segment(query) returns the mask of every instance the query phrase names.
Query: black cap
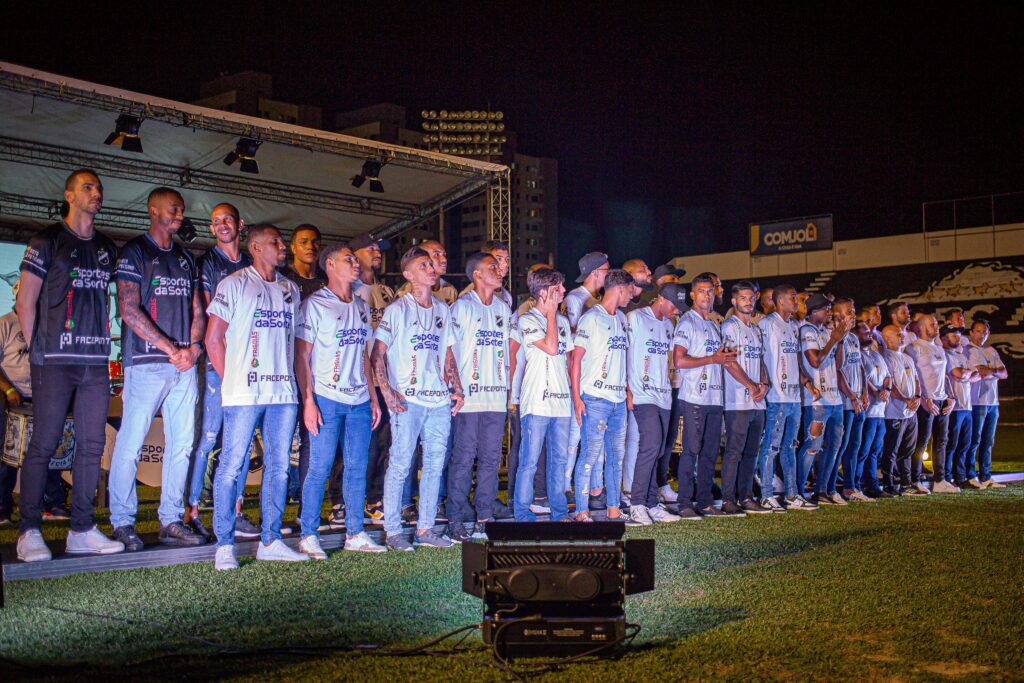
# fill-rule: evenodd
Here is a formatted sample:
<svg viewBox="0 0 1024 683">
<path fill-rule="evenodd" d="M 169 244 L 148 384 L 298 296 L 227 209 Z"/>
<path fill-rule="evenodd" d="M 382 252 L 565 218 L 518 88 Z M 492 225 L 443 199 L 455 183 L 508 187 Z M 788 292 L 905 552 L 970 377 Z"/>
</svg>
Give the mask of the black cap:
<svg viewBox="0 0 1024 683">
<path fill-rule="evenodd" d="M 967 333 L 966 328 L 954 326 L 949 324 L 946 324 L 940 327 L 939 333 L 942 338 L 948 334 L 957 333 L 962 335 Z"/>
<path fill-rule="evenodd" d="M 653 282 L 656 283 L 661 277 L 670 276 L 681 277 L 686 274 L 686 269 L 676 268 L 668 264 L 664 264 L 656 268 L 653 274 Z"/>
<path fill-rule="evenodd" d="M 367 232 L 356 236 L 350 240 L 349 245 L 353 252 L 370 246 L 375 243 L 378 245 L 381 250 L 388 250 L 391 246 L 390 242 L 386 239 L 378 238 L 371 233 Z"/>
<path fill-rule="evenodd" d="M 828 307 L 831 307 L 833 302 L 823 294 L 819 293 L 812 293 L 806 301 L 806 308 L 809 313 L 821 309 Z"/>
<path fill-rule="evenodd" d="M 676 283 L 667 283 L 662 285 L 658 292 L 658 296 L 662 297 L 674 304 L 679 313 L 685 313 L 690 309 L 686 302 L 686 289 L 682 284 Z"/>
<path fill-rule="evenodd" d="M 580 275 L 576 280 L 577 283 L 582 283 L 589 274 L 609 261 L 608 255 L 600 252 L 590 252 L 581 257 L 578 263 L 580 271 Z"/>
</svg>

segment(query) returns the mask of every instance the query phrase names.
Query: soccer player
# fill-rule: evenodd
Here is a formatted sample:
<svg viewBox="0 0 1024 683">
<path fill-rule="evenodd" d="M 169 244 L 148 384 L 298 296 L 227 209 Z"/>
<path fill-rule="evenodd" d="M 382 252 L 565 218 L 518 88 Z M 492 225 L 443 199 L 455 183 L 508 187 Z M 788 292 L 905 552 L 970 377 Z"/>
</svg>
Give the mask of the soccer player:
<svg viewBox="0 0 1024 683">
<path fill-rule="evenodd" d="M 838 381 L 843 403 L 843 437 L 838 456 L 830 474 L 828 490 L 835 491 L 839 468 L 843 468 L 843 498 L 857 502 L 867 502 L 871 500 L 859 492 L 859 478 L 856 474 L 861 446 L 867 402 L 867 389 L 864 379 L 863 356 L 858 335 L 852 330 L 856 324 L 856 311 L 853 299 L 846 297 L 836 298 L 833 307 L 833 320 L 847 319 L 852 327 L 837 346 Z"/>
<path fill-rule="evenodd" d="M 832 317 L 832 302 L 821 293 L 814 293 L 806 299 L 807 319 L 800 328 L 802 373 L 809 378 L 803 389 L 803 409 L 804 437 L 797 459 L 798 474 L 797 478 L 798 492 L 803 492 L 813 463 L 815 471 L 815 493 L 811 500 L 816 504 L 847 505 L 834 489 L 829 491 L 829 477 L 843 439 L 842 404 L 837 378 L 836 347 L 849 331 L 852 321 L 847 317 L 834 321 L 830 331 L 828 324 Z M 812 392 L 806 384 L 814 385 L 818 392 Z"/>
<path fill-rule="evenodd" d="M 384 523 L 388 548 L 400 551 L 412 551 L 414 545 L 401 534 L 401 505 L 406 479 L 414 474 L 412 467 L 417 440 L 421 444 L 423 455 L 417 527 L 414 544 L 423 547 L 450 547 L 453 543 L 448 537 L 433 531 L 441 475 L 444 464 L 452 419 L 463 405 L 464 395 L 455 360 L 450 350 L 453 341 L 448 306 L 431 294 L 438 278 L 432 258 L 420 247 L 408 249 L 401 259 L 401 270 L 413 289 L 388 306 L 376 331 L 371 361 L 376 379 L 389 409 L 392 435 L 391 453 L 384 486 Z"/>
<path fill-rule="evenodd" d="M 434 296 L 449 306 L 458 298 L 458 292 L 453 285 L 444 280 L 443 276 L 447 271 L 447 254 L 443 245 L 438 240 L 427 240 L 419 244 L 419 248 L 426 252 L 433 263 L 438 279 L 431 291 Z M 412 284 L 408 281 L 397 290 L 396 296 L 400 297 L 412 291 Z"/>
<path fill-rule="evenodd" d="M 982 319 L 974 321 L 970 329 L 970 344 L 967 349 L 970 366 L 977 374 L 979 378 L 971 387 L 972 414 L 973 432 L 967 467 L 968 480 L 977 478 L 980 488 L 1002 488 L 1006 486 L 991 479 L 991 455 L 999 414 L 998 382 L 1007 378 L 1007 370 L 996 349 L 986 344 L 990 331 L 989 321 Z"/>
<path fill-rule="evenodd" d="M 890 319 L 890 323 L 900 328 L 904 333 L 905 344 L 908 345 L 917 339 L 917 335 L 910 330 L 911 316 L 909 306 L 903 302 L 893 302 L 888 307 L 888 314 Z"/>
<path fill-rule="evenodd" d="M 955 407 L 949 418 L 946 467 L 947 480 L 958 488 L 980 488 L 980 483 L 976 479 L 969 481 L 966 475 L 972 435 L 972 425 L 971 384 L 979 379 L 977 373 L 971 368 L 966 347 L 962 344 L 963 328 L 946 324 L 940 331 L 940 336 L 947 360 L 947 380 L 950 397 L 955 401 Z"/>
<path fill-rule="evenodd" d="M 301 537 L 299 550 L 315 559 L 326 559 L 327 555 L 320 546 L 318 530 L 325 483 L 332 470 L 340 441 L 345 462 L 343 484 L 345 506 L 346 550 L 383 553 L 387 548 L 372 541 L 364 531 L 363 511 L 366 486 L 367 457 L 372 430 L 382 418 L 376 395 L 370 391 L 369 379 L 371 375 L 369 356 L 372 340 L 369 309 L 364 301 L 353 295 L 351 286 L 359 280 L 361 265 L 349 247 L 335 243 L 320 253 L 320 268 L 327 274 L 328 284 L 309 296 L 302 304 L 297 325 L 295 373 L 303 405 L 302 418 L 310 438 L 310 451 L 302 482 Z"/>
<path fill-rule="evenodd" d="M 183 222 L 185 204 L 181 195 L 173 189 L 161 187 L 150 192 L 147 202 L 150 224 L 149 232 L 126 243 L 117 267 L 117 304 L 124 322 L 122 354 L 125 371 L 122 420 L 111 459 L 109 480 L 111 521 L 114 539 L 123 542 L 127 551 L 141 550 L 144 544 L 133 528 L 138 505 L 135 484 L 140 450 L 158 409 L 162 414 L 165 443 L 163 458 L 159 515 L 161 527 L 158 540 L 165 545 L 188 546 L 205 544 L 207 539 L 183 523 L 183 501 L 194 434 L 197 395 L 196 362 L 201 354 L 206 322 L 197 269 L 190 253 L 172 239 Z"/>
<path fill-rule="evenodd" d="M 63 435 L 66 418 L 70 407 L 76 427 L 76 452 L 74 457 L 71 520 L 66 542 L 67 553 L 102 554 L 122 552 L 124 544 L 107 538 L 95 525 L 93 515 L 110 395 L 108 364 L 110 352 L 108 285 L 114 273 L 117 254 L 113 241 L 95 230 L 94 221 L 103 204 L 103 185 L 94 171 L 80 168 L 67 176 L 63 195 L 68 208 L 65 218 L 31 237 L 21 265 L 21 285 L 15 308 L 21 329 L 29 342 L 33 405 L 34 431 L 22 466 L 19 505 L 21 519 L 16 551 L 18 559 L 27 562 L 51 560 L 51 554 L 40 532 L 43 498 L 50 460 Z"/>
<path fill-rule="evenodd" d="M 907 346 L 906 352 L 915 362 L 922 398 L 921 404 L 917 410 L 918 432 L 913 464 L 914 485 L 927 490 L 921 483 L 924 453 L 930 438 L 933 472 L 932 493 L 955 493 L 959 491 L 947 481 L 949 474 L 946 469 L 949 416 L 955 406 L 955 400 L 947 394 L 947 356 L 936 342 L 938 335 L 938 323 L 932 314 L 924 314 L 919 320 L 919 338 Z"/>
<path fill-rule="evenodd" d="M 453 420 L 453 452 L 448 466 L 446 511 L 449 538 L 460 544 L 484 533 L 484 523 L 493 518 L 493 505 L 497 495 L 499 469 L 507 410 L 509 383 L 508 351 L 511 309 L 501 296 L 501 271 L 497 260 L 491 255 L 480 252 L 467 258 L 466 271 L 473 283 L 473 289 L 456 301 L 451 307 L 452 349 L 462 385 L 467 391 L 466 402 Z M 472 507 L 469 498 L 476 469 L 476 488 Z M 474 522 L 473 532 L 467 532 L 465 522 Z"/>
<path fill-rule="evenodd" d="M 671 404 L 673 400 L 668 359 L 672 342 L 673 326 L 670 316 L 687 311 L 685 290 L 681 285 L 670 283 L 661 287 L 651 305 L 631 311 L 626 317 L 629 339 L 627 373 L 628 381 L 627 404 L 638 435 L 637 453 L 630 493 L 630 518 L 633 523 L 647 525 L 657 522 L 676 522 L 680 518 L 659 505 L 658 468 L 670 426 Z"/>
<path fill-rule="evenodd" d="M 891 324 L 882 329 L 882 334 L 887 346 L 884 356 L 892 381 L 890 397 L 886 407 L 886 431 L 884 439 L 881 463 L 883 489 L 891 495 L 926 495 L 911 481 L 911 463 L 917 439 L 917 421 L 914 415 L 921 402 L 920 388 L 913 360 L 903 352 L 905 341 L 903 329 L 897 325 Z"/>
<path fill-rule="evenodd" d="M 248 229 L 248 248 L 254 264 L 222 279 L 208 308 L 206 345 L 212 364 L 222 379 L 223 447 L 214 482 L 214 531 L 218 542 L 214 567 L 220 571 L 238 568 L 234 547 L 237 496 L 242 487 L 255 429 L 259 425 L 264 447 L 264 472 L 261 490 L 261 541 L 257 550 L 257 560 L 306 561 L 309 556 L 293 550 L 281 541 L 281 522 L 287 494 L 287 472 L 299 398 L 293 373 L 295 321 L 301 301 L 298 286 L 278 272 L 286 258 L 286 246 L 278 229 L 271 225 L 256 225 Z"/>
<path fill-rule="evenodd" d="M 723 347 L 719 326 L 711 317 L 715 293 L 715 281 L 711 273 L 703 273 L 694 277 L 691 283 L 692 308 L 681 316 L 673 335 L 674 364 L 682 376 L 678 397 L 683 418 L 683 450 L 678 464 L 679 516 L 684 520 L 696 520 L 702 516 L 722 516 L 721 512 L 713 507 L 712 488 L 722 429 L 724 405 L 722 366 L 735 361 L 737 353 Z M 698 512 L 693 507 L 695 493 Z M 698 468 L 695 487 L 694 468 Z"/>
<path fill-rule="evenodd" d="M 724 391 L 724 415 L 726 434 L 726 443 L 722 459 L 722 513 L 731 516 L 770 513 L 771 509 L 762 506 L 753 499 L 753 480 L 765 419 L 765 397 L 769 388 L 767 375 L 763 366 L 764 344 L 761 330 L 752 320 L 758 293 L 754 284 L 744 280 L 733 285 L 731 289 L 733 313 L 721 326 L 723 346 L 736 353 L 736 363 L 725 364 Z"/>
<path fill-rule="evenodd" d="M 565 471 L 570 422 L 574 420 L 566 355 L 574 349 L 569 321 L 558 313 L 565 292 L 563 274 L 548 268 L 540 268 L 527 273 L 527 285 L 537 304 L 518 318 L 518 329 L 524 356 L 524 367 L 519 400 L 522 428 L 522 434 L 514 494 L 514 511 L 516 522 L 536 521 L 536 515 L 530 507 L 534 500 L 534 476 L 542 449 L 547 452 L 546 484 L 552 521 L 568 520 Z"/>
<path fill-rule="evenodd" d="M 886 406 L 891 392 L 892 378 L 887 365 L 875 340 L 875 331 L 866 320 L 857 324 L 856 333 L 861 344 L 861 356 L 868 402 L 865 412 L 865 417 L 856 475 L 853 486 L 869 500 L 893 497 L 882 489 L 878 477 L 878 460 L 883 447 L 886 430 L 885 421 Z"/>
<path fill-rule="evenodd" d="M 290 264 L 282 269 L 282 274 L 294 282 L 299 288 L 302 300 L 306 300 L 310 295 L 327 285 L 327 278 L 319 264 L 319 256 L 322 244 L 322 237 L 319 229 L 311 224 L 303 224 L 295 228 L 289 248 L 292 255 L 292 260 Z"/>
<path fill-rule="evenodd" d="M 509 245 L 498 240 L 487 240 L 481 248 L 481 252 L 493 256 L 497 262 L 500 277 L 503 283 L 508 274 L 510 263 Z M 515 310 L 515 299 L 509 291 L 502 286 L 495 293 L 509 306 L 510 310 Z M 469 292 L 473 291 L 475 286 L 472 281 L 459 293 L 459 297 L 466 296 Z"/>
<path fill-rule="evenodd" d="M 574 347 L 570 360 L 569 372 L 574 405 L 574 416 L 581 429 L 581 448 L 574 472 L 574 483 L 577 521 L 593 521 L 589 513 L 588 485 L 591 481 L 591 470 L 596 467 L 603 450 L 606 454 L 605 477 L 607 488 L 607 515 L 609 520 L 621 518 L 620 495 L 626 431 L 626 365 L 627 325 L 625 315 L 620 311 L 633 297 L 633 277 L 622 270 L 611 270 L 605 278 L 603 300 L 580 317 L 573 340 Z"/>
</svg>

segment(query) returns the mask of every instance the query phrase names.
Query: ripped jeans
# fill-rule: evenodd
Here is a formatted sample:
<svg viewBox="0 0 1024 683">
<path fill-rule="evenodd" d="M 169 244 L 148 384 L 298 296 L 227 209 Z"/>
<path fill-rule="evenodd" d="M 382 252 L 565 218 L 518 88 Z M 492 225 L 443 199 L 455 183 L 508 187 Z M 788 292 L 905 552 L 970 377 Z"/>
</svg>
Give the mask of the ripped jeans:
<svg viewBox="0 0 1024 683">
<path fill-rule="evenodd" d="M 836 405 L 803 406 L 803 442 L 797 458 L 797 486 L 799 495 L 803 495 L 812 464 L 816 473 L 815 490 L 817 494 L 835 493 L 833 482 L 833 490 L 829 491 L 829 477 L 842 443 L 844 429 L 842 404 Z"/>
<path fill-rule="evenodd" d="M 779 457 L 786 498 L 792 498 L 798 494 L 796 482 L 796 447 L 800 423 L 801 407 L 799 402 L 778 403 L 768 402 L 766 408 L 765 431 L 759 454 L 758 470 L 761 483 L 761 498 L 765 499 L 774 496 L 775 457 Z"/>
<path fill-rule="evenodd" d="M 576 506 L 577 514 L 589 509 L 589 487 L 592 471 L 605 451 L 605 480 L 607 484 L 607 507 L 619 507 L 621 490 L 622 464 L 624 455 L 627 423 L 626 400 L 617 403 L 584 394 L 582 398 L 587 409 L 582 420 L 580 454 L 576 462 L 574 474 Z"/>
</svg>

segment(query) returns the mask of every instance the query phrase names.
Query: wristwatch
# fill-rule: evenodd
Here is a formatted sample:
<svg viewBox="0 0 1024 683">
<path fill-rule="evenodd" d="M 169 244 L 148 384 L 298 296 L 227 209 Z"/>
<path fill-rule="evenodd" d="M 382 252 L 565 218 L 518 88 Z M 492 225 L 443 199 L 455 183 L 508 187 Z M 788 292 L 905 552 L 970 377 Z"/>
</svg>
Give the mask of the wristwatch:
<svg viewBox="0 0 1024 683">
<path fill-rule="evenodd" d="M 198 347 L 200 351 L 204 351 L 205 347 L 202 341 L 196 340 L 198 341 L 195 341 L 191 342 L 190 346 L 196 346 Z"/>
</svg>

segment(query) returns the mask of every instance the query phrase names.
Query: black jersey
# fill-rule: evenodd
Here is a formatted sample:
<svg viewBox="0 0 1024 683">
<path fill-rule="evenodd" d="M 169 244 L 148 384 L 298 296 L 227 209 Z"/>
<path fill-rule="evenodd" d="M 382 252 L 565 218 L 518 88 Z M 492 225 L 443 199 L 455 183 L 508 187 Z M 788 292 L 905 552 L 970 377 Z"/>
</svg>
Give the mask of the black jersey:
<svg viewBox="0 0 1024 683">
<path fill-rule="evenodd" d="M 118 254 L 112 240 L 96 231 L 90 239 L 80 238 L 62 220 L 39 232 L 30 239 L 20 269 L 42 279 L 43 283 L 36 306 L 35 325 L 30 346 L 30 363 L 38 365 L 76 364 L 93 365 L 106 365 L 110 357 L 109 288 Z"/>
<path fill-rule="evenodd" d="M 252 259 L 247 253 L 240 252 L 238 261 L 231 261 L 219 246 L 215 246 L 200 257 L 199 263 L 202 291 L 209 295 L 212 301 L 219 284 L 225 277 L 252 264 Z"/>
<path fill-rule="evenodd" d="M 299 276 L 290 266 L 286 266 L 280 270 L 283 276 L 291 280 L 298 286 L 301 300 L 306 300 L 311 294 L 328 285 L 328 278 L 318 267 L 313 278 L 306 278 Z"/>
<path fill-rule="evenodd" d="M 174 241 L 168 249 L 161 249 L 148 234 L 134 239 L 125 245 L 117 269 L 117 281 L 137 284 L 140 289 L 140 305 L 161 332 L 177 346 L 183 348 L 189 346 L 192 321 L 192 298 L 198 287 L 198 275 L 193 256 Z M 125 322 L 123 326 L 122 359 L 125 367 L 151 363 L 167 363 L 167 354 L 141 338 Z"/>
</svg>

